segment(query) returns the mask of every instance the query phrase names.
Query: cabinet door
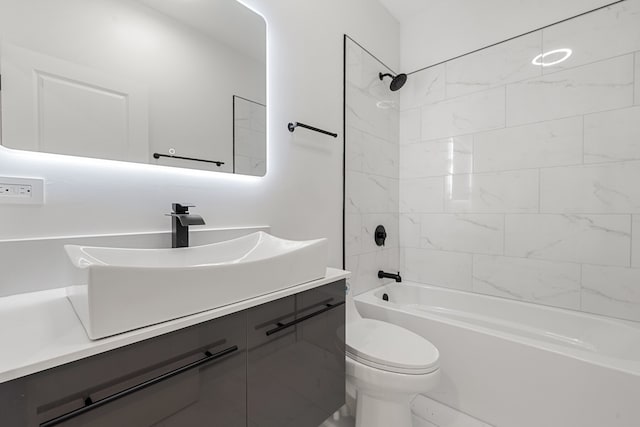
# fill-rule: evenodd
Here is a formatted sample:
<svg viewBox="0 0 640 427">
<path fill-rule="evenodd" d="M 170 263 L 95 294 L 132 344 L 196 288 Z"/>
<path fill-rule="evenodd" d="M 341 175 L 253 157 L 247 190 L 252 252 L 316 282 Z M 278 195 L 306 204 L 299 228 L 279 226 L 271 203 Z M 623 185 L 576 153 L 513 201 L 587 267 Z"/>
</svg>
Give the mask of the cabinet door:
<svg viewBox="0 0 640 427">
<path fill-rule="evenodd" d="M 7 425 L 18 427 L 134 426 L 139 427 L 153 426 L 170 427 L 211 426 L 229 427 L 246 426 L 246 316 L 242 313 L 218 319 L 85 359 L 0 385 L 0 418 L 11 421 Z"/>
<path fill-rule="evenodd" d="M 344 312 L 345 282 L 341 281 L 266 304 L 250 310 L 248 316 L 248 386 L 247 390 L 248 412 L 248 427 L 316 427 L 344 404 L 345 372 L 344 328 Z"/>
</svg>

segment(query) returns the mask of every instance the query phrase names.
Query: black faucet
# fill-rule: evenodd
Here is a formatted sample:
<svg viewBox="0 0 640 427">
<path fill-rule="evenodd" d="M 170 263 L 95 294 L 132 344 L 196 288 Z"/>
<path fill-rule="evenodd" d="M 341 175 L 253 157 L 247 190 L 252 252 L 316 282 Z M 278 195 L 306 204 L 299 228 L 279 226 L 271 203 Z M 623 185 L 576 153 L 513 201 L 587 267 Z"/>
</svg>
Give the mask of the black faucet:
<svg viewBox="0 0 640 427">
<path fill-rule="evenodd" d="M 189 208 L 196 206 L 186 204 L 172 203 L 172 213 L 167 215 L 172 216 L 172 248 L 181 248 L 189 246 L 189 226 L 194 225 L 203 225 L 206 223 L 201 216 L 189 213 Z"/>
<path fill-rule="evenodd" d="M 378 273 L 378 278 L 382 279 L 384 278 L 388 278 L 393 279 L 398 283 L 402 281 L 402 279 L 399 272 L 396 274 L 387 273 L 381 270 L 379 270 Z"/>
</svg>

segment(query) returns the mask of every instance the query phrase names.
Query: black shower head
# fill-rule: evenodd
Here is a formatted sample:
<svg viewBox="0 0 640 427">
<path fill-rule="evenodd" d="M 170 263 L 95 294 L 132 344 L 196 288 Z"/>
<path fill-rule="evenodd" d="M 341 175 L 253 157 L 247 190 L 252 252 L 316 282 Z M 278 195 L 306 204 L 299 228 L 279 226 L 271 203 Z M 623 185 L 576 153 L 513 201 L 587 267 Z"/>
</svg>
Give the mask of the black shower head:
<svg viewBox="0 0 640 427">
<path fill-rule="evenodd" d="M 396 91 L 402 88 L 406 82 L 407 78 L 407 75 L 403 73 L 393 76 L 394 75 L 388 73 L 384 74 L 383 73 L 379 73 L 379 77 L 381 81 L 385 77 L 391 77 L 392 79 L 390 86 L 390 90 L 392 91 Z"/>
</svg>

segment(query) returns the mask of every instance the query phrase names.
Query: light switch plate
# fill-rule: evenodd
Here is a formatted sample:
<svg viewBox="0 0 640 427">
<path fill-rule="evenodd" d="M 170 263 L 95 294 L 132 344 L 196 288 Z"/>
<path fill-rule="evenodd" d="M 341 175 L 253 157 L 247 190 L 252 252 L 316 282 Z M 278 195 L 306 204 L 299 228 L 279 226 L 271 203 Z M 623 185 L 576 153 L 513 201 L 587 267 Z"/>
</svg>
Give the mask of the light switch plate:
<svg viewBox="0 0 640 427">
<path fill-rule="evenodd" d="M 44 204 L 44 179 L 38 178 L 4 177 L 0 177 L 0 204 L 13 204 L 36 205 L 40 205 Z"/>
</svg>

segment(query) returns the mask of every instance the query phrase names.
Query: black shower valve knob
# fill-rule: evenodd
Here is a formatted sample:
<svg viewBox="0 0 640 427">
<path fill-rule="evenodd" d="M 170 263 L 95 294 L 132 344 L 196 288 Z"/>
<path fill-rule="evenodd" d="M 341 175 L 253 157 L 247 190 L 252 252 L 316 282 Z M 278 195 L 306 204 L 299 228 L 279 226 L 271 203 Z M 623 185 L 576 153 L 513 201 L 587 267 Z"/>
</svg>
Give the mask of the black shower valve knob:
<svg viewBox="0 0 640 427">
<path fill-rule="evenodd" d="M 377 246 L 384 246 L 387 236 L 386 230 L 385 230 L 384 226 L 380 225 L 375 229 L 374 238 Z"/>
</svg>

